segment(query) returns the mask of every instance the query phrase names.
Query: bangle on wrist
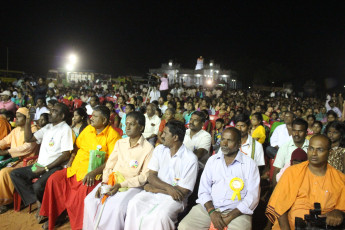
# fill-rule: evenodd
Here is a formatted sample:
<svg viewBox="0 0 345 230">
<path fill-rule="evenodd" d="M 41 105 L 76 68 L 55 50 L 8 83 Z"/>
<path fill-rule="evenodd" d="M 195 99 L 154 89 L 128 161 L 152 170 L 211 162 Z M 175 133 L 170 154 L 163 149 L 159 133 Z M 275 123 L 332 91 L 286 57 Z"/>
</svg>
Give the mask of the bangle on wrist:
<svg viewBox="0 0 345 230">
<path fill-rule="evenodd" d="M 207 212 L 209 212 L 214 209 L 216 208 L 213 207 L 208 209 L 207 208 Z"/>
<path fill-rule="evenodd" d="M 211 209 L 208 213 L 210 216 L 215 210 L 215 208 Z"/>
</svg>

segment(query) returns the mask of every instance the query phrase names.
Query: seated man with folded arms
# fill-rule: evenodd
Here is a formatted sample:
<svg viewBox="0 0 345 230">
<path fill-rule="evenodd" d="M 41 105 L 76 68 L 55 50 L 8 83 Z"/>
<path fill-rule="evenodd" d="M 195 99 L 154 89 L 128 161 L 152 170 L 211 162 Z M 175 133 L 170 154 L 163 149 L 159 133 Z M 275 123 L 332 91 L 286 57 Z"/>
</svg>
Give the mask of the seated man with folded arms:
<svg viewBox="0 0 345 230">
<path fill-rule="evenodd" d="M 31 130 L 31 121 L 30 116 L 27 116 L 24 130 L 25 142 L 35 142 L 41 144 L 37 163 L 33 166 L 31 166 L 15 169 L 9 174 L 16 190 L 21 197 L 25 205 L 31 204 L 37 201 L 39 206 L 42 200 L 46 182 L 48 179 L 54 172 L 62 169 L 65 162 L 69 160 L 70 153 L 73 149 L 73 132 L 69 125 L 65 122 L 68 118 L 69 114 L 69 108 L 65 105 L 61 103 L 56 103 L 51 111 L 50 120 L 51 123 L 45 126 L 33 134 Z M 38 180 L 32 184 L 32 180 L 38 177 Z"/>
<path fill-rule="evenodd" d="M 230 229 L 247 230 L 252 229 L 252 215 L 259 202 L 260 196 L 260 177 L 258 167 L 254 160 L 244 155 L 239 149 L 241 145 L 241 132 L 235 128 L 227 128 L 222 132 L 221 147 L 219 151 L 216 155 L 211 156 L 207 162 L 200 180 L 200 185 L 198 193 L 197 205 L 193 207 L 189 214 L 179 223 L 178 230 L 198 230 L 202 229 L 207 230 L 214 227 L 222 230 L 227 227 Z"/>
<path fill-rule="evenodd" d="M 308 156 L 308 161 L 288 167 L 283 174 L 273 192 L 268 204 L 266 211 L 266 215 L 269 219 L 274 224 L 272 229 L 280 229 L 284 230 L 291 229 L 295 229 L 295 216 L 304 219 L 304 215 L 309 213 L 310 209 L 314 209 L 314 203 L 320 203 L 322 216 L 326 216 L 326 224 L 330 226 L 338 226 L 343 222 L 345 214 L 345 175 L 331 166 L 327 162 L 331 145 L 330 139 L 324 135 L 316 135 L 311 138 L 307 152 Z"/>
<path fill-rule="evenodd" d="M 148 179 L 149 183 L 144 186 L 145 190 L 133 197 L 128 204 L 125 226 L 125 230 L 142 229 L 154 229 L 159 230 L 170 229 L 174 229 L 178 214 L 183 211 L 186 206 L 188 195 L 193 191 L 198 171 L 198 160 L 194 153 L 186 148 L 183 144 L 183 140 L 185 135 L 185 128 L 183 122 L 172 120 L 166 124 L 161 137 L 163 144 L 156 147 L 154 151 L 148 167 L 150 171 Z"/>
<path fill-rule="evenodd" d="M 202 129 L 203 126 L 206 118 L 204 113 L 199 111 L 195 111 L 191 116 L 189 123 L 189 128 L 186 132 L 185 137 L 183 143 L 187 149 L 188 149 L 194 152 L 194 153 L 198 158 L 200 167 L 204 167 L 204 166 L 206 162 L 209 157 L 209 153 L 211 145 L 211 135 L 206 131 Z"/>
<path fill-rule="evenodd" d="M 95 189 L 84 199 L 84 213 L 83 230 L 94 229 L 104 229 L 123 230 L 125 221 L 127 206 L 128 202 L 138 193 L 142 191 L 142 187 L 147 181 L 149 170 L 147 166 L 151 158 L 154 147 L 142 136 L 145 126 L 145 117 L 142 113 L 134 111 L 127 114 L 126 121 L 126 133 L 128 137 L 117 141 L 113 151 L 110 156 L 103 171 L 103 182 L 97 185 Z"/>
<path fill-rule="evenodd" d="M 61 213 L 60 219 L 62 223 L 65 216 L 64 210 L 68 210 L 67 211 L 72 229 L 82 229 L 83 225 L 83 220 L 84 200 L 88 193 L 90 193 L 100 181 L 100 177 L 105 166 L 105 163 L 91 171 L 88 171 L 90 158 L 90 150 L 99 150 L 105 152 L 105 161 L 113 150 L 115 144 L 121 137 L 109 124 L 110 110 L 105 106 L 100 106 L 94 107 L 91 119 L 91 124 L 86 127 L 80 134 L 76 140 L 76 146 L 67 165 L 69 167 L 54 173 L 48 178 L 41 207 L 40 215 L 49 217 L 49 221 L 43 225 L 43 229 L 47 229 L 49 224 L 49 229 L 53 229 L 55 224 L 59 224 L 57 219 Z"/>
<path fill-rule="evenodd" d="M 24 107 L 17 109 L 16 116 L 16 128 L 11 131 L 12 132 L 0 141 L 0 156 L 10 155 L 13 158 L 11 158 L 14 162 L 10 163 L 6 166 L 0 169 L 0 214 L 5 213 L 8 209 L 7 205 L 12 203 L 13 201 L 14 186 L 10 178 L 10 172 L 17 168 L 23 167 L 23 163 L 22 160 L 26 157 L 34 155 L 38 150 L 38 145 L 35 143 L 29 143 L 25 142 L 24 137 L 24 128 L 26 121 L 26 117 L 30 116 L 28 109 Z M 37 127 L 33 125 L 31 128 L 32 132 L 37 132 Z"/>
</svg>

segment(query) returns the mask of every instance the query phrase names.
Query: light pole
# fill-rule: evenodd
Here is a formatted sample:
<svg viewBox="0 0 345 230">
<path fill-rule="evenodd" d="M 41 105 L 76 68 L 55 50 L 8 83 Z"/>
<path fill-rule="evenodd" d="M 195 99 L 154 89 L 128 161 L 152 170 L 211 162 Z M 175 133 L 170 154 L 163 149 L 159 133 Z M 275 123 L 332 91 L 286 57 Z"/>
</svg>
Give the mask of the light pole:
<svg viewBox="0 0 345 230">
<path fill-rule="evenodd" d="M 66 72 L 66 79 L 68 82 L 68 72 L 70 72 L 74 70 L 75 68 L 75 66 L 78 60 L 77 56 L 74 54 L 70 54 L 67 58 L 68 61 L 65 66 Z"/>
</svg>

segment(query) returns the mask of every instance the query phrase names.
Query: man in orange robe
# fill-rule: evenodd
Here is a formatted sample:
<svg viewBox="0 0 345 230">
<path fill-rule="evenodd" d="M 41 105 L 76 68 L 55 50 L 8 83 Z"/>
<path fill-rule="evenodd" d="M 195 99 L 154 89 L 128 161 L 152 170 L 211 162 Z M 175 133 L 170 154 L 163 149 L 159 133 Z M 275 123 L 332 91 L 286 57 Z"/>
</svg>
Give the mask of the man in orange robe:
<svg viewBox="0 0 345 230">
<path fill-rule="evenodd" d="M 28 108 L 23 107 L 18 109 L 16 113 L 16 128 L 11 131 L 7 136 L 0 140 L 0 156 L 4 156 L 9 155 L 13 158 L 19 157 L 18 161 L 10 163 L 12 165 L 0 169 L 0 215 L 8 210 L 7 204 L 11 204 L 13 201 L 14 186 L 10 177 L 10 173 L 13 169 L 23 167 L 23 159 L 32 155 L 38 151 L 38 146 L 35 142 L 30 143 L 26 143 L 24 139 L 24 126 L 26 122 L 26 117 L 30 116 Z M 33 125 L 31 128 L 33 132 L 37 131 L 37 127 Z"/>
<path fill-rule="evenodd" d="M 90 150 L 97 150 L 97 146 L 101 146 L 100 150 L 106 152 L 106 160 L 113 150 L 115 144 L 121 137 L 109 124 L 110 110 L 104 106 L 99 106 L 94 109 L 92 118 L 91 119 L 91 125 L 88 126 L 81 132 L 76 141 L 76 145 L 78 149 L 77 154 L 72 154 L 71 158 L 67 166 L 69 167 L 55 173 L 48 179 L 41 207 L 40 215 L 48 217 L 49 223 L 49 229 L 53 229 L 58 216 L 60 216 L 66 209 L 69 216 L 71 227 L 73 229 L 82 229 L 83 225 L 83 221 L 84 199 L 100 181 L 97 175 L 101 175 L 104 168 L 105 163 L 92 171 L 88 172 Z M 44 223 L 43 229 L 48 229 L 48 223 Z"/>
<path fill-rule="evenodd" d="M 304 219 L 304 214 L 309 214 L 309 210 L 314 208 L 314 202 L 320 203 L 321 207 L 321 214 L 326 216 L 326 224 L 330 226 L 339 226 L 343 221 L 345 213 L 345 175 L 328 164 L 327 161 L 331 144 L 329 138 L 323 135 L 316 135 L 311 138 L 308 149 L 308 161 L 290 167 L 284 172 L 271 197 L 266 210 L 266 214 L 270 221 L 274 224 L 272 229 L 295 229 L 295 217 L 299 217 Z"/>
</svg>

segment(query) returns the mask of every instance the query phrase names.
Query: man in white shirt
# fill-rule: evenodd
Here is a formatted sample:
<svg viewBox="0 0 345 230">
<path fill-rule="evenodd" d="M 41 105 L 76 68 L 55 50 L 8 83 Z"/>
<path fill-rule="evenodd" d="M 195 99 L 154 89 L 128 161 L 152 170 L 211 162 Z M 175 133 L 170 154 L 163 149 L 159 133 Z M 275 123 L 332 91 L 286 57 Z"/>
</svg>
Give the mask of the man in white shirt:
<svg viewBox="0 0 345 230">
<path fill-rule="evenodd" d="M 165 104 L 164 99 L 163 97 L 159 97 L 158 102 L 158 104 L 159 110 L 160 108 L 163 115 L 168 107 L 167 106 L 167 104 Z"/>
<path fill-rule="evenodd" d="M 38 98 L 36 102 L 36 113 L 35 111 L 34 121 L 38 121 L 40 118 L 41 114 L 45 113 L 49 113 L 49 109 L 44 105 L 44 100 L 42 98 Z"/>
<path fill-rule="evenodd" d="M 156 86 L 153 86 L 152 90 L 149 95 L 150 99 L 150 103 L 152 103 L 154 101 L 158 101 L 158 100 L 161 95 L 160 96 L 160 91 L 157 90 Z"/>
<path fill-rule="evenodd" d="M 21 197 L 25 205 L 31 204 L 37 201 L 41 202 L 42 200 L 46 182 L 51 174 L 58 170 L 61 170 L 63 165 L 69 158 L 71 149 L 73 151 L 73 143 L 74 141 L 72 129 L 70 127 L 65 121 L 68 117 L 69 109 L 66 105 L 60 103 L 56 103 L 51 111 L 50 124 L 48 124 L 33 134 L 30 127 L 31 123 L 30 117 L 27 117 L 24 132 L 25 138 L 25 142 L 36 142 L 41 145 L 38 160 L 35 165 L 16 169 L 11 172 L 10 176 L 16 190 Z M 32 184 L 32 180 L 38 177 L 38 180 Z"/>
<path fill-rule="evenodd" d="M 265 165 L 264 154 L 263 148 L 261 143 L 260 143 L 251 137 L 248 133 L 250 122 L 250 120 L 248 116 L 243 114 L 241 114 L 236 117 L 236 123 L 235 127 L 239 130 L 241 131 L 241 144 L 240 151 L 245 155 L 251 158 L 255 161 L 258 166 L 263 166 Z"/>
<path fill-rule="evenodd" d="M 294 119 L 294 115 L 291 111 L 287 111 L 284 117 L 284 120 L 285 124 L 279 125 L 274 131 L 270 139 L 270 144 L 271 145 L 266 148 L 266 153 L 269 158 L 274 159 L 276 155 L 279 148 L 287 142 L 291 140 L 292 140 L 292 123 Z"/>
<path fill-rule="evenodd" d="M 57 100 L 57 99 L 54 95 L 54 90 L 52 88 L 48 88 L 46 98 L 46 103 L 47 105 L 49 101 L 55 99 L 53 100 Z"/>
<path fill-rule="evenodd" d="M 146 121 L 145 129 L 143 135 L 146 140 L 154 146 L 155 146 L 156 142 L 158 137 L 157 137 L 161 120 L 156 114 L 155 116 L 156 106 L 153 104 L 149 104 L 146 109 L 145 119 Z"/>
<path fill-rule="evenodd" d="M 292 126 L 292 140 L 291 140 L 287 142 L 278 150 L 276 158 L 273 165 L 274 166 L 273 181 L 274 186 L 276 183 L 276 175 L 286 164 L 286 163 L 290 162 L 292 153 L 295 149 L 300 148 L 302 148 L 306 153 L 309 145 L 309 141 L 305 138 L 307 136 L 307 132 L 308 124 L 304 119 L 298 118 L 293 121 Z"/>
<path fill-rule="evenodd" d="M 207 131 L 203 130 L 202 129 L 203 126 L 205 121 L 205 114 L 199 111 L 195 111 L 192 115 L 189 124 L 189 128 L 186 132 L 186 133 L 183 144 L 190 150 L 194 152 L 194 153 L 198 158 L 200 164 L 198 166 L 203 167 L 209 157 L 209 153 L 211 145 L 211 136 Z"/>
<path fill-rule="evenodd" d="M 327 110 L 327 112 L 331 110 L 332 110 L 337 114 L 338 118 L 341 118 L 342 117 L 342 113 L 338 107 L 336 107 L 334 101 L 333 101 L 328 98 L 326 101 L 325 106 Z"/>
<path fill-rule="evenodd" d="M 179 89 L 178 88 L 178 84 L 175 84 L 175 87 L 169 92 L 171 93 L 173 97 L 179 97 L 179 91 L 178 93 Z"/>
<path fill-rule="evenodd" d="M 89 105 L 88 103 L 85 107 L 88 115 L 91 116 L 93 112 L 93 108 L 94 108 L 100 104 L 100 102 L 98 96 L 94 95 L 90 97 Z"/>
<path fill-rule="evenodd" d="M 128 205 L 125 226 L 125 230 L 140 229 L 175 229 L 175 224 L 177 220 L 178 213 L 182 212 L 186 205 L 189 194 L 193 191 L 198 171 L 198 162 L 197 158 L 192 151 L 188 150 L 183 144 L 185 133 L 185 128 L 182 122 L 173 120 L 167 123 L 164 129 L 162 136 L 163 144 L 156 147 L 152 157 L 148 166 L 149 170 L 148 184 L 146 184 L 143 191 L 132 198 Z"/>
</svg>

